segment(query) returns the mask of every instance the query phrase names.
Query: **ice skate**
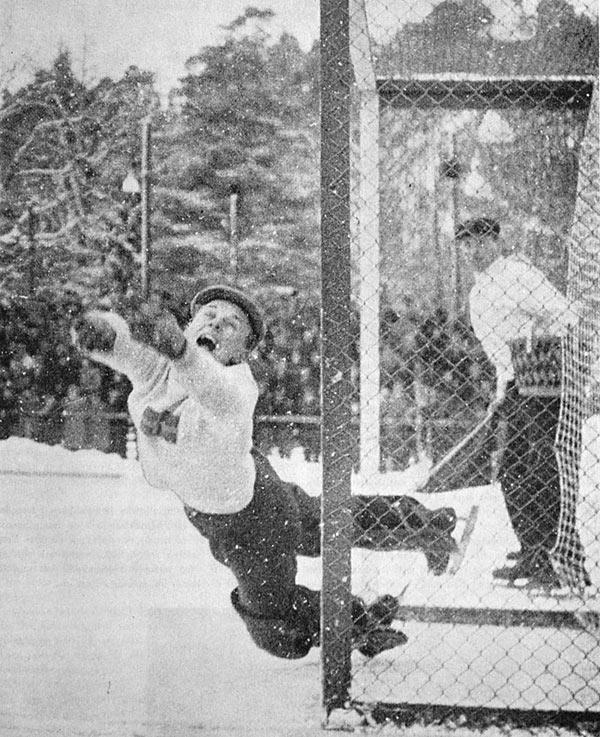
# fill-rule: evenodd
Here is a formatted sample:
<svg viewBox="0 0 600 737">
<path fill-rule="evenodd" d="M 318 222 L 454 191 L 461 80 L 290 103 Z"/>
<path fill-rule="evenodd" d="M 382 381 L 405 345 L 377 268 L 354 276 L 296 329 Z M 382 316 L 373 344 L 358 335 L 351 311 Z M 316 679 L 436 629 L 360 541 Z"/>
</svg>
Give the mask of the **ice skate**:
<svg viewBox="0 0 600 737">
<path fill-rule="evenodd" d="M 457 519 L 455 511 L 449 507 L 443 507 L 436 510 L 430 510 L 411 497 L 400 496 L 396 497 L 373 497 L 362 503 L 362 508 L 358 510 L 355 516 L 358 532 L 358 537 L 354 544 L 359 547 L 378 550 L 419 550 L 425 554 L 429 571 L 436 575 L 446 572 L 452 555 L 458 554 L 459 549 L 452 535 L 456 527 Z"/>
<path fill-rule="evenodd" d="M 366 607 L 359 601 L 355 602 L 353 616 L 354 620 L 353 639 L 353 649 L 357 649 L 364 656 L 371 658 L 380 653 L 406 644 L 408 638 L 402 631 L 393 629 L 391 625 L 393 621 L 397 616 L 399 609 L 399 602 L 396 597 L 389 595 L 384 595 L 375 600 L 372 604 Z"/>
<path fill-rule="evenodd" d="M 533 593 L 537 592 L 546 595 L 564 588 L 548 557 L 543 557 L 539 555 L 520 556 L 512 566 L 507 565 L 492 571 L 492 577 L 495 584 L 503 585 L 507 587 L 529 591 Z"/>
</svg>

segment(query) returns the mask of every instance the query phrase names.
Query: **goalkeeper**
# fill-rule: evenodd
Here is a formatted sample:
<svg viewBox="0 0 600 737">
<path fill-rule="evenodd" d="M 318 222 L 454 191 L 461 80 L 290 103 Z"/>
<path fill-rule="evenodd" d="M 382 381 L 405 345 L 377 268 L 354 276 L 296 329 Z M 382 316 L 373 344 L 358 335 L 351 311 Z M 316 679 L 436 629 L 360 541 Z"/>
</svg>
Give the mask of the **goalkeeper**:
<svg viewBox="0 0 600 737">
<path fill-rule="evenodd" d="M 139 457 L 146 480 L 153 486 L 171 490 L 182 500 L 187 518 L 208 541 L 213 557 L 231 569 L 237 581 L 230 600 L 257 645 L 278 657 L 300 658 L 319 642 L 320 594 L 296 583 L 297 555 L 320 555 L 319 500 L 279 478 L 267 459 L 252 447 L 253 415 L 259 392 L 246 359 L 263 337 L 264 323 L 261 310 L 248 296 L 230 287 L 218 285 L 200 291 L 191 303 L 191 321 L 182 332 L 173 314 L 164 309 L 160 300 L 145 304 L 129 323 L 114 312 L 88 312 L 75 329 L 76 341 L 89 356 L 127 375 L 133 387 L 127 403 L 138 433 Z M 435 574 L 444 571 L 454 545 L 451 535 L 456 520 L 452 509 L 431 512 L 409 497 L 354 497 L 355 544 L 378 548 L 424 549 Z M 353 645 L 368 657 L 406 642 L 406 635 L 390 626 L 399 606 L 394 596 L 382 596 L 368 607 L 358 596 L 352 600 Z"/>
</svg>

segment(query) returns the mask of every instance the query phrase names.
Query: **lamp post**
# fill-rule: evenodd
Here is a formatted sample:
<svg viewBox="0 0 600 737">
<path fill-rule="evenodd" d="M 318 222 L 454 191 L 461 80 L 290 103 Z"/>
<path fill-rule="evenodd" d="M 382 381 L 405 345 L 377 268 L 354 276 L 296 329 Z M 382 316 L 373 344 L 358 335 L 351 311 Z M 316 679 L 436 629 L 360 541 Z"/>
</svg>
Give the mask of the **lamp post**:
<svg viewBox="0 0 600 737">
<path fill-rule="evenodd" d="M 151 244 L 150 221 L 151 204 L 150 199 L 151 177 L 151 124 L 149 118 L 145 118 L 142 123 L 141 142 L 141 156 L 140 183 L 131 170 L 128 174 L 122 184 L 122 192 L 129 194 L 139 194 L 141 211 L 141 236 L 140 240 L 141 258 L 141 292 L 144 299 L 148 299 L 150 286 L 150 273 Z"/>
<path fill-rule="evenodd" d="M 237 284 L 238 276 L 238 248 L 239 244 L 238 233 L 238 189 L 232 188 L 229 199 L 229 218 L 230 252 L 230 270 L 233 285 Z"/>
<path fill-rule="evenodd" d="M 150 280 L 149 267 L 151 252 L 150 223 L 150 215 L 151 157 L 150 153 L 151 125 L 149 118 L 145 118 L 142 125 L 142 145 L 141 168 L 141 286 L 143 299 L 147 299 L 149 295 Z"/>
<path fill-rule="evenodd" d="M 28 245 L 28 267 L 27 274 L 28 292 L 31 297 L 35 292 L 38 273 L 38 255 L 36 239 L 37 233 L 39 226 L 39 213 L 37 207 L 33 202 L 29 202 L 26 207 L 25 210 L 19 219 L 15 229 L 16 239 L 21 233 L 25 235 Z"/>
</svg>

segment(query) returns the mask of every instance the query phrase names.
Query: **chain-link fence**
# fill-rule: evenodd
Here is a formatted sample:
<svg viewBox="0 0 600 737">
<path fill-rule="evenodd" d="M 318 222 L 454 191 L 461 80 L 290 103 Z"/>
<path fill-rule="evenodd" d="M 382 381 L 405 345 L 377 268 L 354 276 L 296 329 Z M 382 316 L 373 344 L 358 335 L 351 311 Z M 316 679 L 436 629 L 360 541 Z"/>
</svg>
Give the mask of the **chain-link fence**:
<svg viewBox="0 0 600 737">
<path fill-rule="evenodd" d="M 321 0 L 322 99 L 323 459 L 323 689 L 326 712 L 353 704 L 371 722 L 445 717 L 455 710 L 483 721 L 502 714 L 529 724 L 546 719 L 583 726 L 600 717 L 600 655 L 598 617 L 600 576 L 599 397 L 600 326 L 597 73 L 598 33 L 596 5 L 559 0 L 516 4 L 512 0 L 426 3 L 384 0 Z M 355 602 L 379 616 L 380 648 L 365 648 Z"/>
</svg>

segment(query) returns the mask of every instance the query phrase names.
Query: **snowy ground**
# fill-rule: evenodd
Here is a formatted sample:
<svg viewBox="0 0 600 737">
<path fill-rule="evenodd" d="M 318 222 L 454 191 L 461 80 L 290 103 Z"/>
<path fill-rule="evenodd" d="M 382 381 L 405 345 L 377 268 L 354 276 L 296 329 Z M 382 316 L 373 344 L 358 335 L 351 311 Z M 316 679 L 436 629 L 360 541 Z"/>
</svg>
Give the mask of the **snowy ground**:
<svg viewBox="0 0 600 737">
<path fill-rule="evenodd" d="M 187 521 L 176 498 L 146 486 L 135 463 L 92 451 L 72 452 L 14 438 L 0 443 L 0 653 L 0 735 L 19 737 L 36 734 L 135 737 L 180 737 L 199 734 L 238 737 L 315 737 L 321 733 L 319 650 L 300 661 L 281 661 L 257 650 L 228 604 L 233 581 L 228 571 L 211 559 L 205 542 Z M 586 632 L 475 627 L 407 623 L 402 626 L 411 639 L 405 648 L 383 654 L 369 662 L 355 654 L 353 695 L 360 700 L 453 702 L 496 703 L 500 705 L 600 709 L 600 653 L 597 640 Z M 521 592 L 507 592 L 491 586 L 490 569 L 513 544 L 498 491 L 487 488 L 434 497 L 435 506 L 451 503 L 464 518 L 474 503 L 481 508 L 471 547 L 458 574 L 436 578 L 427 574 L 423 556 L 415 553 L 354 553 L 354 588 L 368 599 L 386 590 L 397 594 L 409 583 L 404 601 L 413 605 L 514 607 L 570 606 L 569 602 L 532 600 Z M 294 455 L 289 459 L 273 458 L 280 473 L 318 494 L 321 470 Z M 317 587 L 320 579 L 319 561 L 301 561 L 299 581 Z"/>
</svg>

